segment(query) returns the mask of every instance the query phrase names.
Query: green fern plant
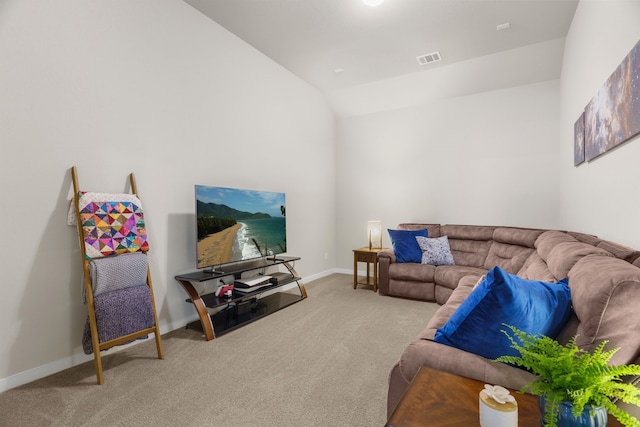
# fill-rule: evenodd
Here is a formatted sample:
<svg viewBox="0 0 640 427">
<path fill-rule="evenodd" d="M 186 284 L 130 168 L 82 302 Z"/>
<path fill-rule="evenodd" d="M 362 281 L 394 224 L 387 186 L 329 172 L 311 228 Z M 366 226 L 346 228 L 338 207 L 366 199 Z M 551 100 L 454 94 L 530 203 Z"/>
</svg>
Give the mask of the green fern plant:
<svg viewBox="0 0 640 427">
<path fill-rule="evenodd" d="M 545 396 L 547 402 L 544 417 L 545 427 L 557 427 L 557 414 L 562 400 L 573 403 L 572 415 L 577 416 L 583 412 L 585 405 L 605 407 L 606 411 L 627 427 L 640 427 L 640 421 L 614 404 L 617 400 L 640 407 L 640 390 L 633 385 L 622 381 L 622 377 L 640 375 L 640 365 L 633 364 L 616 366 L 609 366 L 608 362 L 618 349 L 604 350 L 607 340 L 598 345 L 592 354 L 580 350 L 576 343 L 576 335 L 564 346 L 553 339 L 543 335 L 531 335 L 509 325 L 504 325 L 512 332 L 501 330 L 510 339 L 511 347 L 519 352 L 520 356 L 501 356 L 495 360 L 524 368 L 539 378 L 523 387 L 520 392 L 529 392 L 534 395 Z"/>
</svg>

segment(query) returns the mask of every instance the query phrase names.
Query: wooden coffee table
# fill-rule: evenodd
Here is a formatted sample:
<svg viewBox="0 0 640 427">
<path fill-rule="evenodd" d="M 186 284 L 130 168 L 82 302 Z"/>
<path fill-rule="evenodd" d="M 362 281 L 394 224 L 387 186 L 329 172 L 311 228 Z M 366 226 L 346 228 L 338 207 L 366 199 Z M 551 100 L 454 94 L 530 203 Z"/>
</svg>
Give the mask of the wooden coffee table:
<svg viewBox="0 0 640 427">
<path fill-rule="evenodd" d="M 483 382 L 463 377 L 426 367 L 422 367 L 418 372 L 405 392 L 396 408 L 387 422 L 386 427 L 440 427 L 479 426 L 479 392 L 485 387 Z M 512 392 L 518 402 L 519 427 L 540 427 L 541 414 L 538 408 L 536 396 Z M 619 427 L 622 425 L 609 414 L 608 427 Z"/>
</svg>

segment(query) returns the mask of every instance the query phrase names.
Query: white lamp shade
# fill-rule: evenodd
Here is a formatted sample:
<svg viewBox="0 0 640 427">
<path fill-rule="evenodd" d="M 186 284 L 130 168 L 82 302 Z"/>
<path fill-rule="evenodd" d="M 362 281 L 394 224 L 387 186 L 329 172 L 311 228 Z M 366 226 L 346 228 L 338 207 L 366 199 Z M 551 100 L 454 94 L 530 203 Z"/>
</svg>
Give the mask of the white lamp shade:
<svg viewBox="0 0 640 427">
<path fill-rule="evenodd" d="M 368 233 L 369 249 L 382 249 L 382 226 L 381 221 L 368 221 Z"/>
</svg>

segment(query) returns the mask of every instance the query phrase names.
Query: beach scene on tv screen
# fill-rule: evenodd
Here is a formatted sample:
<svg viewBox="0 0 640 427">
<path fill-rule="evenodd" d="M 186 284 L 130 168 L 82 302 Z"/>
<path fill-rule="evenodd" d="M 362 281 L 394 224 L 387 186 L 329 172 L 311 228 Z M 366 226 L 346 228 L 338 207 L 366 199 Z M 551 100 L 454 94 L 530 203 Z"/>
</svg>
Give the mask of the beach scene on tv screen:
<svg viewBox="0 0 640 427">
<path fill-rule="evenodd" d="M 286 216 L 285 193 L 196 185 L 197 259 L 197 267 L 202 268 L 283 253 L 286 249 Z"/>
</svg>

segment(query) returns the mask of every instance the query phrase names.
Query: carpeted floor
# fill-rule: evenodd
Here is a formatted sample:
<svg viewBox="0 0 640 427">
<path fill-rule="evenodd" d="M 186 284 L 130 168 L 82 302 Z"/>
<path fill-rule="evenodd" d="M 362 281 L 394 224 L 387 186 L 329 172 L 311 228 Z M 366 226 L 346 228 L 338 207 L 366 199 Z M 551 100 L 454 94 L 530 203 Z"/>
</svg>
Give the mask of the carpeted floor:
<svg viewBox="0 0 640 427">
<path fill-rule="evenodd" d="M 153 339 L 103 357 L 105 385 L 96 385 L 94 365 L 90 362 L 0 394 L 0 425 L 5 426 L 249 426 L 367 426 L 383 426 L 386 420 L 386 397 L 388 373 L 406 345 L 415 338 L 437 308 L 436 304 L 379 296 L 366 286 L 352 287 L 352 276 L 335 274 L 306 285 L 309 298 L 207 343 L 196 330 L 180 329 L 163 335 L 165 360 L 157 360 Z"/>
</svg>

